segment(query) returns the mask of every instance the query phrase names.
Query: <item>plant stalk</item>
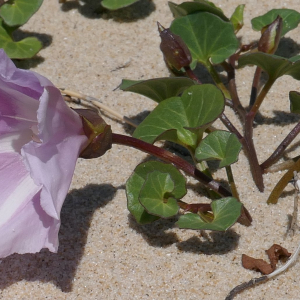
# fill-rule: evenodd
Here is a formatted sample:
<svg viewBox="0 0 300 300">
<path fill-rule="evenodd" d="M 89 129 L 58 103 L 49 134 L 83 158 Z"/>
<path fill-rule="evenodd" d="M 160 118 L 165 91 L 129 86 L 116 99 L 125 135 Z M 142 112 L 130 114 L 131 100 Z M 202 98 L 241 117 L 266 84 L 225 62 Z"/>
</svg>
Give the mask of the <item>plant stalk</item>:
<svg viewBox="0 0 300 300">
<path fill-rule="evenodd" d="M 203 184 L 216 192 L 223 197 L 228 197 L 232 196 L 231 192 L 230 192 L 214 180 L 210 178 L 194 166 L 183 159 L 166 150 L 132 137 L 113 133 L 112 136 L 112 143 L 117 144 L 129 146 L 140 150 L 149 154 L 153 155 L 166 162 L 171 163 L 183 171 L 187 174 L 193 177 L 199 181 Z"/>
<path fill-rule="evenodd" d="M 259 190 L 259 191 L 263 192 L 264 188 L 262 173 L 262 170 L 259 164 L 256 152 L 253 141 L 253 123 L 255 116 L 259 109 L 265 97 L 275 81 L 273 79 L 269 79 L 261 91 L 256 100 L 254 104 L 246 115 L 245 124 L 244 128 L 245 132 L 244 136 L 248 145 L 248 157 L 251 169 L 255 183 Z"/>
<path fill-rule="evenodd" d="M 264 162 L 260 165 L 262 170 L 264 171 L 276 162 L 282 155 L 285 150 L 288 146 L 296 137 L 299 134 L 300 130 L 300 122 L 298 122 L 294 128 L 291 131 L 280 144 L 270 157 Z"/>
<path fill-rule="evenodd" d="M 207 68 L 209 72 L 216 84 L 220 89 L 223 93 L 225 97 L 226 98 L 231 99 L 231 96 L 229 92 L 221 80 L 218 74 L 210 62 L 211 61 L 207 61 L 207 63 L 205 65 Z"/>
</svg>

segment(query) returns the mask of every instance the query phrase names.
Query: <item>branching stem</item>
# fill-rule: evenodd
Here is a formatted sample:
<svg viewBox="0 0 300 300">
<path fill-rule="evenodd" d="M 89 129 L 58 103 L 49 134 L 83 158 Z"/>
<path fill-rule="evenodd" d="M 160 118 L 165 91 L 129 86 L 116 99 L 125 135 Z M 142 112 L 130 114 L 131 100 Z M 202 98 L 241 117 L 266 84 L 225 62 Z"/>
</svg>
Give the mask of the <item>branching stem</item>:
<svg viewBox="0 0 300 300">
<path fill-rule="evenodd" d="M 194 166 L 178 156 L 166 150 L 132 137 L 113 133 L 112 136 L 112 144 L 119 144 L 129 146 L 140 150 L 147 153 L 155 156 L 164 161 L 168 163 L 172 163 L 174 165 L 179 169 L 183 171 L 187 174 L 193 177 L 209 188 L 213 190 L 223 197 L 227 197 L 232 196 L 231 192 L 230 192 L 222 186 L 216 181 L 210 178 Z"/>
</svg>

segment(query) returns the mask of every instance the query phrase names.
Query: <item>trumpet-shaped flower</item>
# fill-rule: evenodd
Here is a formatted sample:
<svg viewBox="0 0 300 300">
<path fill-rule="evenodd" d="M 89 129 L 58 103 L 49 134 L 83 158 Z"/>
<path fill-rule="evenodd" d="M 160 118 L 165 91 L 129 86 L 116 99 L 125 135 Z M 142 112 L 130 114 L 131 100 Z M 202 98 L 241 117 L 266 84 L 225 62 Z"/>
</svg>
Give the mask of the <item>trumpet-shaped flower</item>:
<svg viewBox="0 0 300 300">
<path fill-rule="evenodd" d="M 78 156 L 87 143 L 87 139 L 83 131 L 81 118 L 66 105 L 58 89 L 46 78 L 32 71 L 18 69 L 6 55 L 4 51 L 0 48 L 0 192 L 0 257 L 5 257 L 13 253 L 34 253 L 39 251 L 43 248 L 47 248 L 51 251 L 56 252 L 58 248 L 58 233 L 60 225 L 60 211 L 69 188 Z"/>
</svg>

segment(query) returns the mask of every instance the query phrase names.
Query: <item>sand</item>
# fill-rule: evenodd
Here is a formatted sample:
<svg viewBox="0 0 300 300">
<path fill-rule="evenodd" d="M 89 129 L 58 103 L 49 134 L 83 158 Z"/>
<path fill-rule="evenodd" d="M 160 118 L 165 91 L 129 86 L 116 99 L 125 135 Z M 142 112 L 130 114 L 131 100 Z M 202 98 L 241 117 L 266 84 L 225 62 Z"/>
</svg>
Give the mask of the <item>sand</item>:
<svg viewBox="0 0 300 300">
<path fill-rule="evenodd" d="M 293 237 L 283 238 L 287 225 L 287 215 L 293 211 L 293 187 L 289 187 L 277 205 L 268 206 L 265 201 L 282 173 L 264 175 L 266 193 L 259 193 L 254 184 L 243 152 L 233 170 L 240 195 L 254 219 L 251 228 L 236 224 L 226 232 L 208 232 L 202 236 L 199 231 L 181 230 L 174 226 L 175 220 L 162 220 L 147 226 L 139 226 L 130 215 L 126 207 L 125 183 L 137 164 L 147 157 L 144 153 L 126 147 L 114 146 L 105 156 L 92 160 L 79 159 L 71 186 L 61 213 L 60 247 L 57 254 L 44 250 L 37 254 L 13 255 L 2 260 L 0 266 L 0 299 L 165 299 L 200 299 L 207 300 L 224 299 L 233 287 L 254 277 L 261 276 L 257 272 L 246 270 L 240 265 L 242 253 L 266 260 L 265 250 L 275 243 L 281 244 L 291 252 L 295 250 L 300 240 L 299 231 Z M 100 99 L 108 106 L 129 117 L 134 117 L 155 107 L 155 103 L 141 96 L 114 90 L 123 78 L 142 79 L 169 76 L 160 51 L 156 21 L 168 28 L 172 18 L 166 0 L 143 0 L 128 8 L 115 12 L 100 14 L 92 13 L 98 1 L 82 1 L 81 5 L 72 1 L 62 6 L 55 0 L 45 0 L 41 8 L 22 29 L 41 38 L 45 46 L 36 58 L 18 64 L 23 67 L 31 69 L 47 77 L 57 86 L 77 91 Z M 266 121 L 255 129 L 254 137 L 260 162 L 266 159 L 300 118 L 285 116 L 289 111 L 288 91 L 299 90 L 299 83 L 286 75 L 278 80 L 278 84 L 273 87 L 261 109 Z M 300 267 L 299 262 L 284 274 L 239 295 L 234 299 L 299 299 Z M 245 13 L 245 26 L 239 35 L 244 43 L 257 39 L 259 34 L 251 30 L 250 19 L 268 11 L 274 6 L 278 8 L 286 7 L 300 11 L 300 1 L 254 1 L 247 2 Z M 237 81 L 240 97 L 245 105 L 248 101 L 252 75 L 255 69 L 248 67 L 239 71 Z M 300 49 L 299 41 L 300 31 L 300 26 L 286 35 L 285 44 L 289 48 L 284 52 L 297 54 Z M 104 118 L 116 133 L 130 134 L 133 130 L 105 113 Z M 240 1 L 216 1 L 214 2 L 230 16 Z M 195 201 L 199 187 L 195 180 L 189 178 L 189 191 L 184 201 Z M 292 157 L 299 154 L 299 148 L 293 146 L 293 151 L 287 154 Z M 225 178 L 225 171 L 216 172 L 216 179 Z M 234 114 L 227 110 L 228 116 L 234 119 Z M 294 144 L 299 145 L 299 137 Z"/>
</svg>

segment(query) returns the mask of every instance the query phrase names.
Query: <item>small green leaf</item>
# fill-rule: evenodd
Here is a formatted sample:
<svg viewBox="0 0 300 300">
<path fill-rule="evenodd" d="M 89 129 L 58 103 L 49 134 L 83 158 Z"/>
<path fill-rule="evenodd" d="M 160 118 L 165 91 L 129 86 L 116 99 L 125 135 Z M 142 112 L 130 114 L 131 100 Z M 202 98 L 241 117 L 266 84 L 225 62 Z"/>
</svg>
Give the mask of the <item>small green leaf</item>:
<svg viewBox="0 0 300 300">
<path fill-rule="evenodd" d="M 214 200 L 211 205 L 214 216 L 213 221 L 209 222 L 205 220 L 200 218 L 199 214 L 188 213 L 180 217 L 176 224 L 181 228 L 186 228 L 198 230 L 206 230 L 225 231 L 235 223 L 239 217 L 241 213 L 242 204 L 232 197 L 223 198 L 218 200 Z"/>
<path fill-rule="evenodd" d="M 217 16 L 206 12 L 200 12 L 175 19 L 172 23 L 170 28 L 172 32 L 180 36 L 184 41 L 188 47 L 191 53 L 193 58 L 209 67 L 211 62 L 217 64 L 222 62 L 236 51 L 239 45 L 238 40 L 235 35 L 232 23 L 224 21 Z"/>
<path fill-rule="evenodd" d="M 30 58 L 37 54 L 40 50 L 42 48 L 42 44 L 37 38 L 33 37 L 29 37 L 17 42 L 13 41 L 12 37 L 8 34 L 3 25 L 2 21 L 0 21 L 0 48 L 3 48 L 7 55 L 12 59 L 23 59 Z"/>
<path fill-rule="evenodd" d="M 177 202 L 172 193 L 174 189 L 174 183 L 170 175 L 166 173 L 162 173 L 158 171 L 154 171 L 151 173 L 149 173 L 140 192 L 139 196 L 139 200 L 143 207 L 151 214 L 156 215 L 163 218 L 168 218 L 173 216 L 177 214 L 179 209 Z"/>
<path fill-rule="evenodd" d="M 149 214 L 141 204 L 139 201 L 140 192 L 144 184 L 149 173 L 156 171 L 169 174 L 171 178 L 174 183 L 174 189 L 172 193 L 176 199 L 180 199 L 186 194 L 185 177 L 172 165 L 159 162 L 155 161 L 147 161 L 149 162 L 142 163 L 138 165 L 131 176 L 127 181 L 126 185 L 127 205 L 129 210 L 140 224 L 145 224 L 150 223 L 158 219 L 160 217 Z"/>
<path fill-rule="evenodd" d="M 174 3 L 168 1 L 169 7 L 175 18 L 179 17 L 184 16 L 198 12 L 207 12 L 213 14 L 217 16 L 223 20 L 228 22 L 229 20 L 224 14 L 222 10 L 216 6 L 215 5 L 214 3 L 204 0 L 197 0 L 193 2 L 184 2 L 178 5 Z"/>
<path fill-rule="evenodd" d="M 300 114 L 300 93 L 296 91 L 290 91 L 289 94 L 290 105 L 290 109 L 292 113 Z"/>
<path fill-rule="evenodd" d="M 121 8 L 126 7 L 138 1 L 139 0 L 103 0 L 101 3 L 102 6 L 110 10 L 116 10 Z"/>
<path fill-rule="evenodd" d="M 216 86 L 209 84 L 205 84 L 201 85 L 195 85 L 190 87 L 184 91 L 181 97 L 175 97 L 167 99 L 161 102 L 146 118 L 138 127 L 133 134 L 134 137 L 138 138 L 150 143 L 153 143 L 157 140 L 166 140 L 175 142 L 187 146 L 195 148 L 204 131 L 224 110 L 224 97 L 221 91 Z"/>
<path fill-rule="evenodd" d="M 242 55 L 239 59 L 238 64 L 239 62 L 239 67 L 243 67 L 247 65 L 256 65 L 260 67 L 268 73 L 270 79 L 275 81 L 278 78 L 284 75 L 289 75 L 298 80 L 300 80 L 300 56 L 296 56 L 289 59 L 270 54 L 259 52 L 256 53 L 249 53 Z"/>
<path fill-rule="evenodd" d="M 195 156 L 198 161 L 207 160 L 220 160 L 220 168 L 227 166 L 237 161 L 239 153 L 241 149 L 241 144 L 235 134 L 226 131 L 222 131 L 218 130 L 219 131 L 214 131 L 208 134 L 200 143 L 195 152 Z"/>
<path fill-rule="evenodd" d="M 164 100 L 172 97 L 180 95 L 185 89 L 195 84 L 191 79 L 183 77 L 175 77 L 171 78 L 170 77 L 166 78 L 159 78 L 142 81 L 122 80 L 122 84 L 120 85 L 120 89 L 124 91 L 128 91 L 143 95 L 159 103 Z"/>
<path fill-rule="evenodd" d="M 1 6 L 0 11 L 0 16 L 8 26 L 20 26 L 24 24 L 30 19 L 33 14 L 37 12 L 43 2 L 43 0 L 11 0 Z"/>
<path fill-rule="evenodd" d="M 281 36 L 285 35 L 287 32 L 297 27 L 300 21 L 300 13 L 294 10 L 290 9 L 274 9 L 261 16 L 254 18 L 251 20 L 252 26 L 253 29 L 257 31 L 261 31 L 263 27 L 264 27 L 270 24 L 276 19 L 278 15 L 283 19 L 283 26 L 281 34 Z"/>
<path fill-rule="evenodd" d="M 235 33 L 236 33 L 243 27 L 244 23 L 243 17 L 244 9 L 245 5 L 243 4 L 238 6 L 237 6 L 235 10 L 230 19 L 230 20 L 233 25 Z"/>
</svg>

